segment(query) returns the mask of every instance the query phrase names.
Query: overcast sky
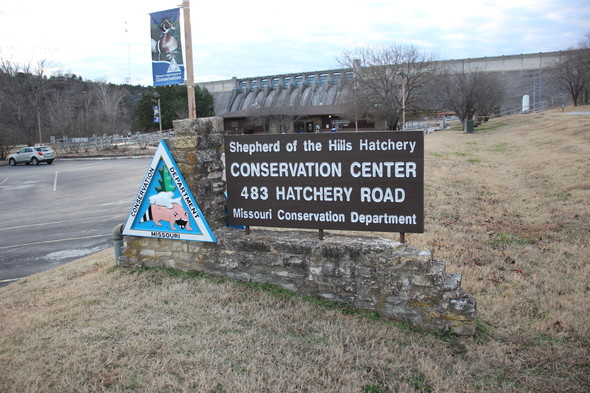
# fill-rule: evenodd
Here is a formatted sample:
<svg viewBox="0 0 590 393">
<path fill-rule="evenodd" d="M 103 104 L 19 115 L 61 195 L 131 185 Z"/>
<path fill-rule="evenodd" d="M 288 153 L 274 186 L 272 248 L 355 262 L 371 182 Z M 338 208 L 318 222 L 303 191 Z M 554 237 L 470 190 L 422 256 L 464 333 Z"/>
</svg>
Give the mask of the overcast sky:
<svg viewBox="0 0 590 393">
<path fill-rule="evenodd" d="M 193 44 L 195 81 L 208 81 L 257 76 L 338 68 L 337 58 L 343 51 L 357 46 L 402 45 L 412 44 L 442 60 L 556 51 L 574 47 L 590 32 L 590 4 L 588 0 L 439 0 L 406 1 L 394 0 L 360 0 L 352 2 L 325 0 L 270 1 L 266 0 L 218 0 L 194 1 L 190 1 Z M 0 44 L 0 58 L 23 63 L 45 59 L 64 73 L 73 73 L 87 80 L 104 80 L 110 82 L 152 85 L 149 23 L 149 13 L 178 7 L 182 0 L 104 0 L 100 1 L 68 0 L 0 0 L 0 24 L 3 32 Z"/>
</svg>

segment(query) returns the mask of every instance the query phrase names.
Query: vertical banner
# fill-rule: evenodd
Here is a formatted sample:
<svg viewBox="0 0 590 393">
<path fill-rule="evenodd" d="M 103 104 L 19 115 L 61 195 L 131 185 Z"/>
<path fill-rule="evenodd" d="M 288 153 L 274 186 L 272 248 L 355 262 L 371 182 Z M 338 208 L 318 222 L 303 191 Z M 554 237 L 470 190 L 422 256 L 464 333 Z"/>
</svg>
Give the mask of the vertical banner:
<svg viewBox="0 0 590 393">
<path fill-rule="evenodd" d="M 157 86 L 179 84 L 184 84 L 184 69 L 180 25 L 179 21 L 180 17 L 180 8 L 173 9 L 150 13 L 151 46 L 152 50 L 152 61 L 153 85 Z"/>
<path fill-rule="evenodd" d="M 153 107 L 153 114 L 154 118 L 153 122 L 156 123 L 160 123 L 160 113 L 159 106 L 155 105 Z"/>
</svg>

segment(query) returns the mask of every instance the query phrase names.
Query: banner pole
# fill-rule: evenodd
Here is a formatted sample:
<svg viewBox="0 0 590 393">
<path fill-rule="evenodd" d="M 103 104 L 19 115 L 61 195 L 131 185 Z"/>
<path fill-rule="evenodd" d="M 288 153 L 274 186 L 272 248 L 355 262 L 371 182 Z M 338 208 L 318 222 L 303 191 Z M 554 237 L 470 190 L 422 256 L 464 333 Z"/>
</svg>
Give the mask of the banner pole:
<svg viewBox="0 0 590 393">
<path fill-rule="evenodd" d="M 190 16 L 190 0 L 186 0 L 182 2 L 184 24 L 185 42 L 186 69 L 187 77 L 186 81 L 188 101 L 188 118 L 191 119 L 197 118 L 196 109 L 196 102 L 194 86 L 193 54 L 192 49 L 192 38 Z"/>
</svg>

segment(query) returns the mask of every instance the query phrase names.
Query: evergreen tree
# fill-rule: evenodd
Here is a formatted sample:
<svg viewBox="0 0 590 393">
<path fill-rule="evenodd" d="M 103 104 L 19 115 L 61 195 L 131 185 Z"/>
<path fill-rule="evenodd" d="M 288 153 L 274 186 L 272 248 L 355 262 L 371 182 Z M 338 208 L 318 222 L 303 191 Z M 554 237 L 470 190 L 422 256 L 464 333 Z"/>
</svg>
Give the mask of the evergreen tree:
<svg viewBox="0 0 590 393">
<path fill-rule="evenodd" d="M 183 85 L 172 85 L 170 86 L 160 86 L 155 88 L 155 92 L 159 95 L 161 110 L 162 129 L 171 129 L 173 120 L 188 118 L 188 109 L 187 88 Z M 157 130 L 159 127 L 158 123 L 153 123 L 153 106 L 158 104 L 154 93 L 144 93 L 137 106 L 136 113 L 136 127 L 145 131 Z M 207 117 L 216 115 L 213 108 L 213 96 L 205 89 L 195 86 L 195 94 L 197 110 L 197 117 Z"/>
</svg>

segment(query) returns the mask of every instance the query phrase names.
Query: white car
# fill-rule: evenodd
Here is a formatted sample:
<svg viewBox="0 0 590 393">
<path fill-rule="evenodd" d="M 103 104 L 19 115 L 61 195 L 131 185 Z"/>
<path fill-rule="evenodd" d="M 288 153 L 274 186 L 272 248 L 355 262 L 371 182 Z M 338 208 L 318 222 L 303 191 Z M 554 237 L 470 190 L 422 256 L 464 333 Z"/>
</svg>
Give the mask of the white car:
<svg viewBox="0 0 590 393">
<path fill-rule="evenodd" d="M 51 165 L 55 158 L 54 152 L 51 148 L 43 146 L 38 147 L 26 147 L 22 148 L 17 152 L 13 154 L 9 155 L 8 159 L 9 165 L 14 166 L 20 163 L 36 165 L 37 165 L 41 162 L 45 162 Z"/>
</svg>

